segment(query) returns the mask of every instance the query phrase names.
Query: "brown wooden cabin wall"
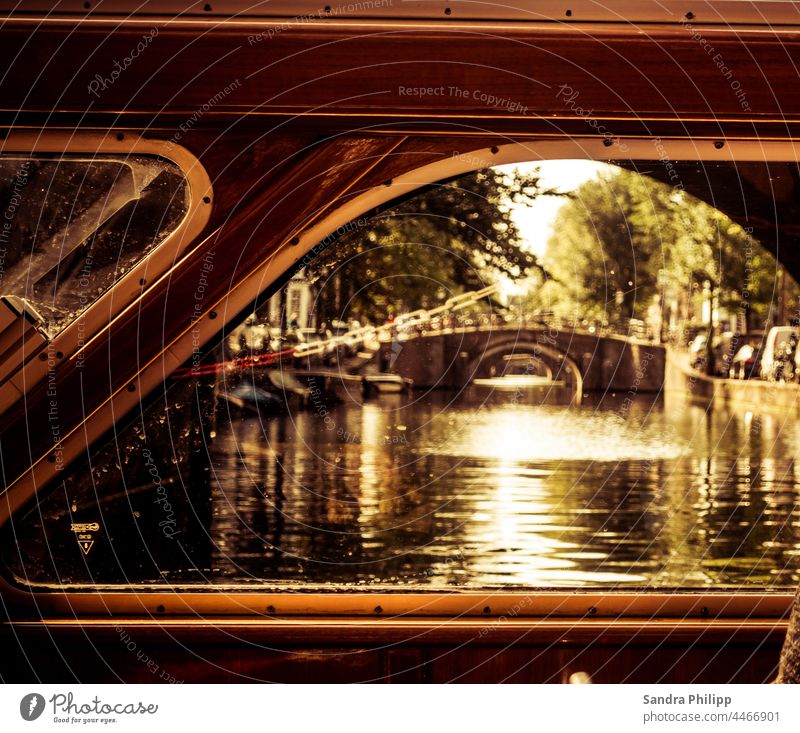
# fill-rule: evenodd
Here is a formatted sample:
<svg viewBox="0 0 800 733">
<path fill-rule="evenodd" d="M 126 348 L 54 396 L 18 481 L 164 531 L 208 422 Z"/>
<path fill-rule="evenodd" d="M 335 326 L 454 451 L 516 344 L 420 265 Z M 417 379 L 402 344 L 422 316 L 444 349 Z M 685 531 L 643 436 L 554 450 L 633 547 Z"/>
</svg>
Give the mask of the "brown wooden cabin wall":
<svg viewBox="0 0 800 733">
<path fill-rule="evenodd" d="M 12 18 L 0 27 L 0 59 L 12 72 L 0 80 L 0 125 L 7 129 L 80 129 L 172 140 L 187 120 L 225 88 L 237 84 L 179 139 L 207 169 L 214 186 L 213 215 L 188 264 L 165 286 L 148 289 L 135 310 L 112 325 L 87 350 L 81 381 L 73 362 L 63 362 L 55 373 L 67 433 L 189 325 L 186 303 L 196 286 L 197 268 L 209 250 L 226 253 L 216 264 L 207 295 L 209 306 L 312 221 L 357 194 L 441 157 L 516 141 L 596 134 L 584 114 L 558 90 L 564 85 L 579 94 L 577 107 L 616 136 L 656 137 L 683 136 L 708 144 L 730 137 L 793 140 L 800 129 L 800 96 L 797 91 L 800 37 L 794 28 L 705 30 L 747 94 L 747 111 L 707 52 L 685 27 L 627 27 L 548 24 L 363 24 L 342 21 L 301 24 L 254 43 L 249 38 L 270 28 L 268 23 L 208 24 L 148 20 L 34 21 Z M 266 623 L 249 633 L 246 622 L 233 634 L 213 633 L 214 620 L 202 620 L 173 631 L 158 619 L 106 627 L 83 618 L 77 625 L 5 624 L 0 631 L 0 678 L 14 682 L 193 681 L 467 681 L 562 682 L 565 672 L 586 671 L 607 682 L 762 682 L 773 678 L 785 627 L 704 632 L 609 635 L 575 619 L 572 631 L 543 634 L 533 625 L 516 636 L 452 637 L 446 622 L 420 640 L 405 639 L 373 627 L 356 639 L 339 630 L 321 635 L 311 626 L 289 638 Z M 2 419 L 5 476 L 10 481 L 52 448 L 48 430 L 46 388 L 40 385 Z M 95 74 L 108 72 L 155 23 L 159 28 L 157 43 L 97 98 L 86 91 Z M 400 90 L 410 86 L 483 90 L 516 103 L 523 111 L 489 107 L 453 93 L 412 98 Z M 108 360 L 108 353 L 137 354 L 139 358 Z M 135 651 L 121 637 L 129 632 Z"/>
<path fill-rule="evenodd" d="M 231 682 L 544 683 L 565 683 L 573 672 L 588 672 L 596 683 L 765 683 L 774 680 L 785 628 L 781 625 L 768 629 L 666 629 L 632 631 L 629 625 L 615 633 L 613 623 L 586 624 L 576 620 L 569 631 L 534 623 L 528 628 L 483 631 L 446 628 L 446 621 L 422 634 L 368 627 L 355 632 L 350 628 L 319 629 L 311 619 L 307 628 L 271 627 L 247 621 L 214 630 L 209 620 L 179 627 L 121 619 L 103 626 L 46 627 L 33 625 L 0 631 L 0 677 L 3 681 L 55 683 L 80 682 Z"/>
</svg>

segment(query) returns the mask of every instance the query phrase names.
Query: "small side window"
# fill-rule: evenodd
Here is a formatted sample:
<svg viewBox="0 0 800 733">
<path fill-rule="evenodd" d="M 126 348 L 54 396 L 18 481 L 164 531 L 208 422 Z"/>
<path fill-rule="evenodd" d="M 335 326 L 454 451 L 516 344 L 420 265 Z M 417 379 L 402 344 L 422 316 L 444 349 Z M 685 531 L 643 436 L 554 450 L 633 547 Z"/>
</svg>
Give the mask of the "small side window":
<svg viewBox="0 0 800 733">
<path fill-rule="evenodd" d="M 2 155 L 0 162 L 0 295 L 24 298 L 43 319 L 43 329 L 51 338 L 72 322 L 138 262 L 179 226 L 189 208 L 189 189 L 181 170 L 172 162 L 153 156 L 137 156 L 93 158 L 79 157 Z"/>
</svg>

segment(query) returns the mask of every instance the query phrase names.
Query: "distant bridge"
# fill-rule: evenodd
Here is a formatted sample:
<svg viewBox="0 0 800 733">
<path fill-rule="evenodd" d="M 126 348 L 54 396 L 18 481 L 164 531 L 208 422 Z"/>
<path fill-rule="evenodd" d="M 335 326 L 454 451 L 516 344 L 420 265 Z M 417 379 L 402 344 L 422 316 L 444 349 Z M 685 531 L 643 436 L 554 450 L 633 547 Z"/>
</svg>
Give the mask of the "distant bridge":
<svg viewBox="0 0 800 733">
<path fill-rule="evenodd" d="M 655 392 L 663 388 L 665 369 L 665 350 L 662 346 L 621 336 L 609 335 L 604 336 L 568 329 L 557 329 L 546 326 L 488 326 L 460 328 L 405 335 L 401 334 L 391 341 L 382 343 L 379 356 L 381 368 L 412 379 L 415 387 L 459 389 L 477 378 L 502 375 L 512 363 L 515 373 L 541 374 L 572 384 L 582 381 L 583 391 L 620 391 Z"/>
<path fill-rule="evenodd" d="M 413 311 L 379 326 L 360 326 L 338 335 L 302 343 L 284 350 L 250 354 L 227 361 L 179 369 L 174 376 L 182 378 L 233 370 L 274 367 L 281 363 L 303 358 L 307 367 L 335 353 L 337 360 L 359 348 L 365 351 L 356 358 L 339 362 L 339 367 L 351 372 L 377 359 L 380 372 L 391 372 L 412 380 L 416 388 L 462 388 L 477 379 L 511 374 L 543 377 L 547 380 L 561 382 L 579 391 L 617 391 L 656 392 L 664 386 L 666 357 L 664 347 L 629 336 L 596 334 L 544 323 L 464 326 L 458 311 L 466 309 L 497 292 L 498 285 L 490 285 L 476 291 L 459 294 L 432 308 Z M 437 325 L 446 321 L 454 326 L 437 330 Z"/>
</svg>

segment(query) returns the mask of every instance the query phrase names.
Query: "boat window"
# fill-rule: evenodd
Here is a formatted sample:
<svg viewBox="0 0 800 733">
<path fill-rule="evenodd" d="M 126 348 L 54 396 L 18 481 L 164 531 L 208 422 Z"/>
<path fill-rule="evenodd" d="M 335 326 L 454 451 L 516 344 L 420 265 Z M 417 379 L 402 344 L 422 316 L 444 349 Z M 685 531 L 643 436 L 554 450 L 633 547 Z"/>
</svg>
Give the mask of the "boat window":
<svg viewBox="0 0 800 733">
<path fill-rule="evenodd" d="M 797 261 L 774 259 L 796 235 L 797 168 L 792 164 L 542 161 L 469 173 L 353 221 L 326 238 L 279 289 L 262 293 L 214 343 L 185 364 L 92 451 L 75 462 L 2 530 L 2 564 L 16 583 L 37 587 L 146 586 L 288 589 L 677 588 L 780 590 L 798 585 L 800 548 L 800 423 L 793 408 L 799 389 Z M 106 199 L 123 170 L 104 162 L 92 174 Z M 119 201 L 157 186 L 129 181 Z M 761 358 L 773 327 L 788 335 Z M 48 257 L 55 244 L 30 236 Z M 139 247 L 146 248 L 157 234 L 151 228 Z"/>
<path fill-rule="evenodd" d="M 160 158 L 144 156 L 111 157 L 33 156 L 1 155 L 0 160 L 0 295 L 23 297 L 43 319 L 45 332 L 52 337 L 75 319 L 146 255 L 176 229 L 187 213 L 190 191 L 178 166 Z"/>
</svg>

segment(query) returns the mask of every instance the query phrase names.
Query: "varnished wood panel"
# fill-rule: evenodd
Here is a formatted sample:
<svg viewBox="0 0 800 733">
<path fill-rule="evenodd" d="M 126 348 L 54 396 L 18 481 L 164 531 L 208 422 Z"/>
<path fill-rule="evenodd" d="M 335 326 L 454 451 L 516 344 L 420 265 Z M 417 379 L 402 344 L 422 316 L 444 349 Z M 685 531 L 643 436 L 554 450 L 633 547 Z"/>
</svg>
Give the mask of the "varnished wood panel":
<svg viewBox="0 0 800 733">
<path fill-rule="evenodd" d="M 0 677 L 5 682 L 233 682 L 276 682 L 499 683 L 565 683 L 573 672 L 588 672 L 597 683 L 764 683 L 774 679 L 783 632 L 734 631 L 694 633 L 694 638 L 661 633 L 631 634 L 611 641 L 576 622 L 571 639 L 517 628 L 516 633 L 476 634 L 475 628 L 456 639 L 450 626 L 424 636 L 388 634 L 374 628 L 372 638 L 346 640 L 334 634 L 324 640 L 324 630 L 309 622 L 304 643 L 297 634 L 290 640 L 253 624 L 228 624 L 224 631 L 206 626 L 206 634 L 189 624 L 164 629 L 155 622 L 132 624 L 123 621 L 104 627 L 67 628 L 41 625 L 0 629 L 0 642 L 4 651 L 0 661 Z"/>
<path fill-rule="evenodd" d="M 610 133 L 658 132 L 659 120 L 679 121 L 688 132 L 694 124 L 723 135 L 727 121 L 754 124 L 779 136 L 800 119 L 800 99 L 794 92 L 800 55 L 796 29 L 722 29 L 673 26 L 587 25 L 391 21 L 381 22 L 308 21 L 285 24 L 207 20 L 184 23 L 141 19 L 134 21 L 8 21 L 2 30 L 1 56 L 4 67 L 14 69 L 0 81 L 0 104 L 8 121 L 46 113 L 52 125 L 63 115 L 91 115 L 109 125 L 123 124 L 126 117 L 175 128 L 203 108 L 201 124 L 219 124 L 244 114 L 277 116 L 282 126 L 310 121 L 318 131 L 407 123 L 441 131 L 443 122 L 455 123 L 464 130 L 490 131 L 499 122 L 507 133 L 560 132 L 562 121 L 581 121 L 586 133 L 594 132 L 584 117 L 606 121 Z M 155 27 L 159 33 L 117 79 L 95 94 L 88 90 L 97 77 L 108 80 L 116 65 Z M 440 90 L 421 96 L 407 90 L 421 88 Z M 558 91 L 564 84 L 577 94 L 574 98 Z M 484 94 L 499 98 L 497 105 L 482 98 Z"/>
</svg>

